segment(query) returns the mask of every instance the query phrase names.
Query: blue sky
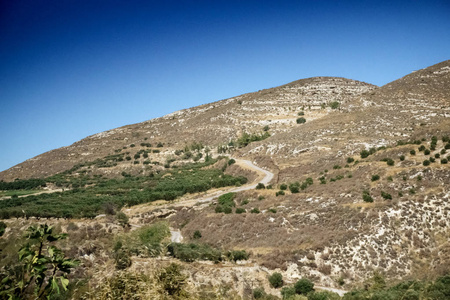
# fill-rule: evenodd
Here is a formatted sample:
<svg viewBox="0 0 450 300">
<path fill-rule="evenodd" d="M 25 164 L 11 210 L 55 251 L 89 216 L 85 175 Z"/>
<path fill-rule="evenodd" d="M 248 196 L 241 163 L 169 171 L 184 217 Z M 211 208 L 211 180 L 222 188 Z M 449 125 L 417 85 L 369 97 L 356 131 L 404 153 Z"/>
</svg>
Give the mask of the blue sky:
<svg viewBox="0 0 450 300">
<path fill-rule="evenodd" d="M 314 76 L 339 76 L 382 85 L 417 70 L 450 58 L 450 4 L 449 0 L 437 1 L 259 1 L 209 0 L 184 1 L 166 0 L 157 1 L 71 0 L 46 1 L 36 0 L 0 1 L 0 170 L 6 169 L 27 159 L 49 150 L 70 144 L 89 135 L 117 127 L 158 117 L 174 111 Z"/>
</svg>

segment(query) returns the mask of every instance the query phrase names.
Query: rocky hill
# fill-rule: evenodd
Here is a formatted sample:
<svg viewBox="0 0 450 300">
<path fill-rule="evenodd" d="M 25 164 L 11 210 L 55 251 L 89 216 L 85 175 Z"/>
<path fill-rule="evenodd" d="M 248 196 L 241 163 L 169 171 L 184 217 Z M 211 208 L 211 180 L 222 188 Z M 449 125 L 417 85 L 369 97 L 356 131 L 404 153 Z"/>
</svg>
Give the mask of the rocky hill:
<svg viewBox="0 0 450 300">
<path fill-rule="evenodd" d="M 250 259 L 238 264 L 186 263 L 190 281 L 197 290 L 212 287 L 217 290 L 225 289 L 245 298 L 256 287 L 262 286 L 273 295 L 280 296 L 280 291 L 269 287 L 266 276 L 275 271 L 280 272 L 288 283 L 305 277 L 324 287 L 349 289 L 365 282 L 379 271 L 392 282 L 405 279 L 430 280 L 450 272 L 450 60 L 435 65 L 412 73 L 382 87 L 344 78 L 318 77 L 300 80 L 285 85 L 179 111 L 160 118 L 107 131 L 86 138 L 70 146 L 50 151 L 0 173 L 1 181 L 47 177 L 47 181 L 71 191 L 42 196 L 9 199 L 2 216 L 54 216 L 52 209 L 62 202 L 71 207 L 56 216 L 73 217 L 77 200 L 94 209 L 84 216 L 94 217 L 101 212 L 113 215 L 116 203 L 138 233 L 142 227 L 164 220 L 185 244 L 215 249 L 241 249 L 250 254 Z M 72 230 L 78 243 L 70 248 L 85 263 L 83 272 L 97 279 L 110 276 L 112 239 L 126 234 L 113 217 L 102 214 L 93 220 L 81 219 L 59 221 L 50 219 L 68 233 L 73 222 L 87 234 Z M 163 263 L 159 260 L 131 252 L 133 265 L 136 270 Z M 170 186 L 184 185 L 197 188 L 175 196 L 155 198 L 155 194 Z M 13 233 L 33 220 L 8 220 L 11 229 L 8 237 L 13 240 Z M 50 203 L 48 210 L 38 211 L 41 203 Z M 216 251 L 206 248 L 210 259 Z M 179 250 L 170 248 L 172 255 Z"/>
</svg>

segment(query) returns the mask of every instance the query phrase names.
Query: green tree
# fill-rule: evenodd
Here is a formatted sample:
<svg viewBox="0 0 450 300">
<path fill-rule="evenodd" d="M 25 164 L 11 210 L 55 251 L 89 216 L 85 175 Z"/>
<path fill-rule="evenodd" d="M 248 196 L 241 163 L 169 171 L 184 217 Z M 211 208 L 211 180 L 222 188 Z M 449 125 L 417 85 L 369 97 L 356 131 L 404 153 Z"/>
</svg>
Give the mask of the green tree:
<svg viewBox="0 0 450 300">
<path fill-rule="evenodd" d="M 282 274 L 277 272 L 276 272 L 271 275 L 270 275 L 268 279 L 270 284 L 273 288 L 279 288 L 283 286 L 283 281 Z"/>
<path fill-rule="evenodd" d="M 305 278 L 302 278 L 295 283 L 294 287 L 296 294 L 300 294 L 307 295 L 309 292 L 314 291 L 314 283 L 313 283 L 309 280 Z"/>
<path fill-rule="evenodd" d="M 19 249 L 19 265 L 15 268 L 16 272 L 12 272 L 6 276 L 2 278 L 0 289 L 0 296 L 10 299 L 23 299 L 32 294 L 35 299 L 47 299 L 56 294 L 60 294 L 60 287 L 66 290 L 69 283 L 67 276 L 79 263 L 79 261 L 65 257 L 64 253 L 60 249 L 52 244 L 56 241 L 66 238 L 67 234 L 54 234 L 51 226 L 41 224 L 37 227 L 33 226 L 29 227 L 25 235 L 28 241 L 28 243 Z"/>
</svg>

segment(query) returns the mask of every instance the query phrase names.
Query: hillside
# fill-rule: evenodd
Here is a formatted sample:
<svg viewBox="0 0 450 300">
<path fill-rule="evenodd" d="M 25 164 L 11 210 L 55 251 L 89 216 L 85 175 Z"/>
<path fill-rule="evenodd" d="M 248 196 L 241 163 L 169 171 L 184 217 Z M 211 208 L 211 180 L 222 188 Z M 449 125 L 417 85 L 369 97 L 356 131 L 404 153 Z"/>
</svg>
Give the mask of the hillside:
<svg viewBox="0 0 450 300">
<path fill-rule="evenodd" d="M 267 277 L 274 272 L 282 274 L 286 286 L 306 277 L 322 288 L 342 293 L 361 286 L 368 293 L 380 293 L 379 298 L 360 298 L 356 292 L 344 299 L 388 299 L 383 289 L 403 280 L 421 280 L 414 292 L 423 296 L 434 288 L 433 282 L 450 273 L 450 60 L 415 72 L 381 87 L 343 78 L 319 77 L 299 80 L 288 84 L 172 113 L 163 117 L 93 135 L 68 146 L 45 153 L 0 173 L 1 184 L 9 189 L 1 192 L 0 213 L 8 228 L 0 244 L 6 249 L 0 256 L 6 265 L 18 248 L 15 238 L 30 224 L 48 222 L 69 234 L 69 240 L 60 246 L 83 262 L 70 280 L 89 278 L 89 286 L 105 288 L 103 278 L 108 278 L 111 289 L 114 280 L 143 273 L 152 278 L 171 261 L 183 266 L 192 299 L 252 299 L 255 289 L 262 288 L 275 297 L 281 297 L 280 289 L 269 285 Z M 163 299 L 155 282 L 132 277 L 154 294 L 149 298 Z M 400 300 L 410 292 L 415 281 L 395 290 Z M 386 279 L 381 287 L 373 287 L 380 283 L 380 276 Z M 81 288 L 73 292 L 78 296 L 86 291 Z M 32 186 L 16 191 L 16 185 Z M 411 298 L 407 299 L 446 299 L 442 298 Z M 326 296 L 317 299 L 340 299 Z"/>
</svg>

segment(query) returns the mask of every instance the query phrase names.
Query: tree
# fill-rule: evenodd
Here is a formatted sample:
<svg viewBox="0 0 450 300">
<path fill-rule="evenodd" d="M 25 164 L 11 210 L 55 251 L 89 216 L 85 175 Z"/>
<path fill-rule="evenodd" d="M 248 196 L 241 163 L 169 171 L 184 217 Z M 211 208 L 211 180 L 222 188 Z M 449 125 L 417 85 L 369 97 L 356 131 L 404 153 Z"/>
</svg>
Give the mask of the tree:
<svg viewBox="0 0 450 300">
<path fill-rule="evenodd" d="M 312 291 L 314 291 L 314 283 L 313 283 L 309 280 L 305 278 L 302 278 L 295 283 L 294 287 L 296 294 L 301 294 L 305 295 Z"/>
<path fill-rule="evenodd" d="M 25 235 L 29 242 L 19 250 L 19 265 L 14 269 L 19 272 L 11 273 L 2 278 L 0 289 L 0 296 L 6 296 L 10 299 L 24 299 L 28 295 L 33 294 L 36 299 L 41 299 L 50 298 L 51 295 L 60 294 L 60 287 L 66 290 L 69 283 L 67 275 L 72 271 L 70 270 L 78 265 L 79 261 L 65 257 L 64 252 L 52 244 L 56 241 L 66 238 L 67 234 L 54 234 L 51 226 L 41 224 L 37 227 L 33 226 L 29 227 Z"/>
<path fill-rule="evenodd" d="M 279 288 L 283 286 L 283 281 L 282 274 L 277 272 L 276 272 L 271 275 L 270 275 L 268 279 L 270 284 L 273 288 Z"/>
</svg>

